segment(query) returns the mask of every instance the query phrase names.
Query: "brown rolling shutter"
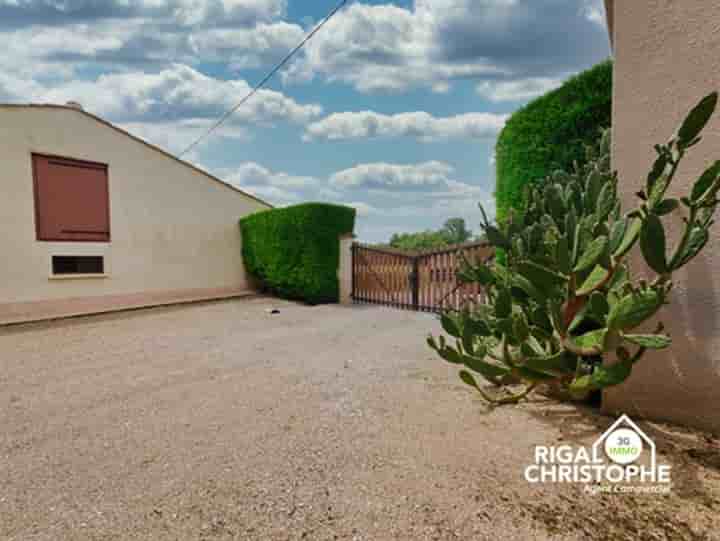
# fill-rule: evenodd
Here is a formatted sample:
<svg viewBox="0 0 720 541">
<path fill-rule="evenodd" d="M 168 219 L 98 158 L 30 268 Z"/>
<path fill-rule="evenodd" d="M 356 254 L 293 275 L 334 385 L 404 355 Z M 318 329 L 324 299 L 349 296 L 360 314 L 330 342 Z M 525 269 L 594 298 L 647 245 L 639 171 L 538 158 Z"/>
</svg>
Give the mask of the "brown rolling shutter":
<svg viewBox="0 0 720 541">
<path fill-rule="evenodd" d="M 43 241 L 85 241 L 108 242 L 110 238 L 108 173 L 107 165 L 70 159 L 33 154 L 32 158 L 35 184 L 35 202 L 37 239 Z"/>
</svg>

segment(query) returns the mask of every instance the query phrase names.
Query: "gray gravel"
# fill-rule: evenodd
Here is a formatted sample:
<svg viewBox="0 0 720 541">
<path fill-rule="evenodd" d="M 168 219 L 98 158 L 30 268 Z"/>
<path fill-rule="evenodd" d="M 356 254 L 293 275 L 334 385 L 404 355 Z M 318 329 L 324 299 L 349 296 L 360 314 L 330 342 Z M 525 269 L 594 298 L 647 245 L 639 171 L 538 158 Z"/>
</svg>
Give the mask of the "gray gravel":
<svg viewBox="0 0 720 541">
<path fill-rule="evenodd" d="M 259 298 L 143 311 L 0 329 L 0 539 L 24 541 L 77 539 L 248 540 L 716 539 L 720 508 L 720 467 L 714 461 L 717 442 L 710 436 L 658 425 L 650 427 L 666 460 L 673 462 L 677 488 L 671 496 L 584 496 L 578 487 L 530 487 L 521 475 L 535 444 L 591 441 L 613 420 L 588 411 L 567 406 L 548 407 L 542 396 L 521 407 L 490 411 L 457 380 L 455 370 L 435 358 L 423 341 L 428 332 L 438 327 L 433 316 L 372 307 L 304 306 Z M 275 305 L 281 313 L 267 313 Z"/>
</svg>

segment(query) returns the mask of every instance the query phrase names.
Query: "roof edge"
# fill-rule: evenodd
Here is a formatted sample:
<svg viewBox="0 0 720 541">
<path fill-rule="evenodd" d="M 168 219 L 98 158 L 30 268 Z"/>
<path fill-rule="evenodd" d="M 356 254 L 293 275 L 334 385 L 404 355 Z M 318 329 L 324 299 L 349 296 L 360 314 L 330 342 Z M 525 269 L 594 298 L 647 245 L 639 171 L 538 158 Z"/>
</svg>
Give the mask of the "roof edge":
<svg viewBox="0 0 720 541">
<path fill-rule="evenodd" d="M 614 0 L 604 0 L 606 16 L 606 19 L 611 49 L 614 48 Z"/>
<path fill-rule="evenodd" d="M 61 109 L 81 114 L 114 130 L 179 163 L 189 168 L 213 181 L 218 183 L 259 203 L 266 206 L 270 209 L 274 208 L 273 205 L 221 179 L 199 167 L 176 156 L 160 147 L 149 142 L 131 133 L 100 117 L 85 110 L 71 105 L 30 103 L 0 103 L 0 109 L 9 108 Z"/>
</svg>

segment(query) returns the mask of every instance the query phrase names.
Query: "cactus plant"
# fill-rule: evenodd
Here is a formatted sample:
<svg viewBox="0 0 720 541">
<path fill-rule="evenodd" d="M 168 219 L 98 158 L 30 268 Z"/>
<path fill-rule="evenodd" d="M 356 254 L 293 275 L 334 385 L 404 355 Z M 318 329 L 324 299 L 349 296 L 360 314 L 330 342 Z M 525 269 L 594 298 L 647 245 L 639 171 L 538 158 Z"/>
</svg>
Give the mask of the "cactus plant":
<svg viewBox="0 0 720 541">
<path fill-rule="evenodd" d="M 691 261 L 706 246 L 718 201 L 717 194 L 720 187 L 720 160 L 711 165 L 694 184 L 689 194 L 679 200 L 666 195 L 687 151 L 700 141 L 700 134 L 716 108 L 719 94 L 711 93 L 692 110 L 668 143 L 656 146 L 657 157 L 638 196 L 639 206 L 623 216 L 618 193 L 618 177 L 610 168 L 610 133 L 605 131 L 598 146 L 588 149 L 586 163 L 570 172 L 557 171 L 543 183 L 527 188 L 525 211 L 510 216 L 501 226 L 491 224 L 481 206 L 484 221 L 482 227 L 490 244 L 504 251 L 504 262 L 486 264 L 466 261 L 458 276 L 461 281 L 480 283 L 485 289 L 487 302 L 440 315 L 443 329 L 452 339 L 428 337 L 428 344 L 447 362 L 461 366 L 460 378 L 493 404 L 515 403 L 527 396 L 539 383 L 550 383 L 577 397 L 624 382 L 647 350 L 667 348 L 671 342 L 660 323 L 652 334 L 636 329 L 655 316 L 660 308 L 669 301 L 673 273 Z M 669 252 L 664 223 L 673 213 L 684 213 L 684 229 L 674 250 Z M 633 277 L 627 258 L 637 247 L 655 276 L 649 280 Z M 496 386 L 496 391 L 478 383 L 477 376 Z M 523 383 L 519 392 L 514 386 Z"/>
</svg>

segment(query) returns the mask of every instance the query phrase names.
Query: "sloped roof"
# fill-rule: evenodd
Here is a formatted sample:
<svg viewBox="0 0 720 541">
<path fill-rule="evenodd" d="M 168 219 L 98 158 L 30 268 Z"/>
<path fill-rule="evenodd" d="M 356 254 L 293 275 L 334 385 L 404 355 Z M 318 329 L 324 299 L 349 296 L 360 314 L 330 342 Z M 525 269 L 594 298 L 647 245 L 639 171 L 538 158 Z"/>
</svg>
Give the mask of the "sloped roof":
<svg viewBox="0 0 720 541">
<path fill-rule="evenodd" d="M 141 138 L 136 136 L 100 117 L 88 112 L 81 108 L 73 105 L 49 104 L 4 104 L 0 103 L 0 108 L 59 109 L 71 111 L 85 116 L 134 140 L 159 153 L 191 169 L 207 178 L 224 186 L 270 208 L 274 206 L 265 201 L 239 188 L 172 154 L 159 147 L 148 142 Z"/>
</svg>

